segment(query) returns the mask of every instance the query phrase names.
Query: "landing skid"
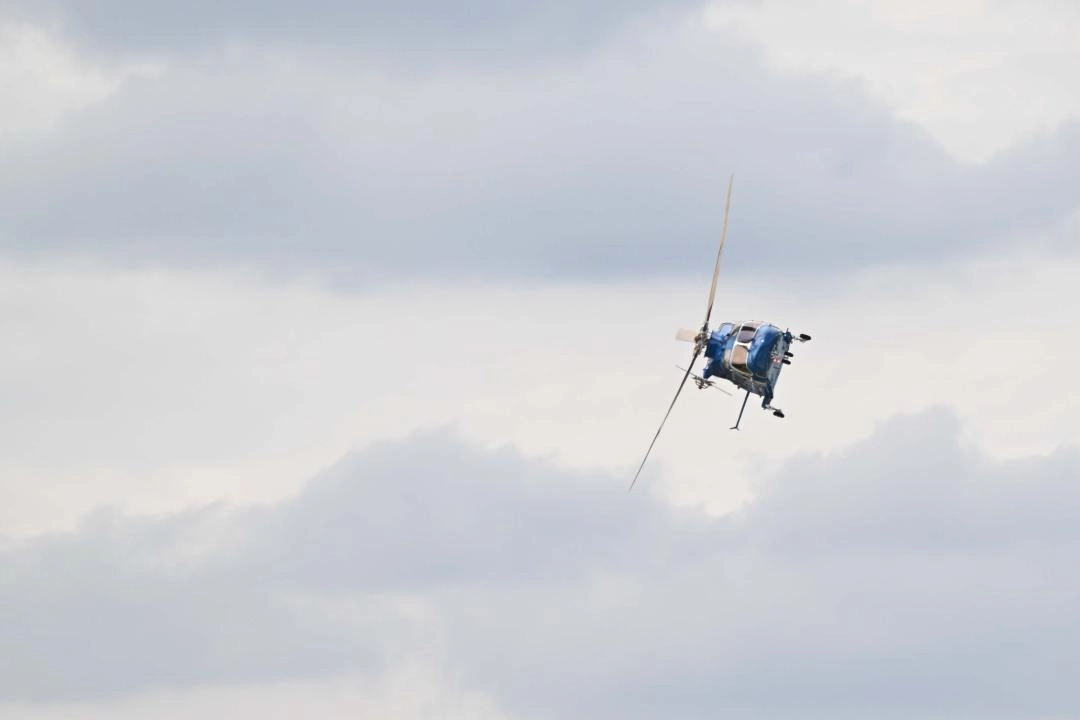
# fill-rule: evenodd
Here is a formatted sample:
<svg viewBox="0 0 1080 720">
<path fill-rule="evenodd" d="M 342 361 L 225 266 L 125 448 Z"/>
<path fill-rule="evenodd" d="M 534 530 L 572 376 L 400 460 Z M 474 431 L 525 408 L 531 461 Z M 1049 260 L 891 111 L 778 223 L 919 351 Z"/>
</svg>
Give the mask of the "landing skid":
<svg viewBox="0 0 1080 720">
<path fill-rule="evenodd" d="M 740 430 L 739 426 L 748 400 L 752 392 L 747 391 L 742 404 L 735 426 L 729 428 L 732 430 Z M 773 415 L 779 418 L 784 418 L 785 416 L 782 410 L 769 405 L 764 405 L 762 409 L 772 411 Z"/>
</svg>

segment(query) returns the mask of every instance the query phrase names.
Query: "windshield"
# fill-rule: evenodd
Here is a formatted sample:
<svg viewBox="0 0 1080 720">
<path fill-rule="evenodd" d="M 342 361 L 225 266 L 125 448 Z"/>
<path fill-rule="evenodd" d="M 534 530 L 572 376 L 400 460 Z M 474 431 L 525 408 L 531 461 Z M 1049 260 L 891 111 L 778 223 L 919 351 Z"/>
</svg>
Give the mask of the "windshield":
<svg viewBox="0 0 1080 720">
<path fill-rule="evenodd" d="M 742 343 L 748 343 L 752 341 L 758 329 L 758 323 L 745 323 L 741 328 L 737 336 L 737 342 Z"/>
</svg>

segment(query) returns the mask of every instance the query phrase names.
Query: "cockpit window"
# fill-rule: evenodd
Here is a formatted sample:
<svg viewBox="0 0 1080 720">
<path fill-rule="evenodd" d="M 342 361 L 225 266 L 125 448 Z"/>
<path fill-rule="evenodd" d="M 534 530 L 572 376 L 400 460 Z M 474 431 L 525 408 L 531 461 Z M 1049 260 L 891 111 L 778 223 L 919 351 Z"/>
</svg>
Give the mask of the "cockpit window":
<svg viewBox="0 0 1080 720">
<path fill-rule="evenodd" d="M 737 342 L 742 343 L 748 343 L 753 340 L 758 328 L 757 323 L 746 323 L 741 328 L 737 336 Z"/>
</svg>

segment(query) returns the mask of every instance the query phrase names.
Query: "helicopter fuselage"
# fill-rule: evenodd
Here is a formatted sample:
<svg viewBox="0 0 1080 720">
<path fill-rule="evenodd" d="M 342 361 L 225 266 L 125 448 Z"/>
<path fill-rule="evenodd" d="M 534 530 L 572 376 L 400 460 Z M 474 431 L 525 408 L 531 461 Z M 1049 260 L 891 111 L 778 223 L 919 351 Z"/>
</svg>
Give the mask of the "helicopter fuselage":
<svg viewBox="0 0 1080 720">
<path fill-rule="evenodd" d="M 692 377 L 699 390 L 708 387 L 719 388 L 713 377 L 729 381 L 746 392 L 733 430 L 737 431 L 751 393 L 762 397 L 762 407 L 778 418 L 786 417 L 781 409 L 772 407 L 771 403 L 782 366 L 791 362 L 792 354 L 788 351 L 793 341 L 805 343 L 812 338 L 802 332 L 796 337 L 789 331 L 764 322 L 721 323 L 715 330 L 710 330 L 722 254 L 727 235 L 733 177 L 729 182 L 723 222 L 704 319 L 699 330 L 681 328 L 675 335 L 676 340 L 693 343 L 693 352 L 688 367 L 682 369 L 682 379 L 630 484 L 632 490 L 647 460 L 685 385 Z M 695 374 L 694 365 L 703 354 L 706 362 L 700 376 Z"/>
<path fill-rule="evenodd" d="M 707 363 L 702 374 L 704 378 L 717 377 L 727 380 L 739 387 L 763 398 L 762 407 L 768 408 L 773 397 L 777 380 L 791 344 L 794 339 L 790 332 L 764 322 L 747 321 L 723 323 L 709 335 L 704 352 Z"/>
</svg>

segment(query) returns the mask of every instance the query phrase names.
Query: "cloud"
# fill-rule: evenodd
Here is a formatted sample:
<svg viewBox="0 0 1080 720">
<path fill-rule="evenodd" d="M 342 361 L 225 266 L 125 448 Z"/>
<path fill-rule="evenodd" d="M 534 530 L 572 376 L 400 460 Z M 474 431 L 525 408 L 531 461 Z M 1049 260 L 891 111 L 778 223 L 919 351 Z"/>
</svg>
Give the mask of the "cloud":
<svg viewBox="0 0 1080 720">
<path fill-rule="evenodd" d="M 5 583 L 0 592 L 0 611 L 22 620 L 2 629 L 0 697 L 11 701 L 99 698 L 153 688 L 277 681 L 367 667 L 410 650 L 408 594 L 421 601 L 435 588 L 504 586 L 566 580 L 616 562 L 626 544 L 649 538 L 651 524 L 668 512 L 650 504 L 628 512 L 609 503 L 609 487 L 544 465 L 532 466 L 512 453 L 479 454 L 442 433 L 424 434 L 347 459 L 311 483 L 297 498 L 272 507 L 235 510 L 214 507 L 155 518 L 127 518 L 104 510 L 90 517 L 77 532 L 20 543 L 2 554 Z"/>
<path fill-rule="evenodd" d="M 1021 717 L 1071 713 L 1080 701 L 1071 681 L 1079 637 L 1072 599 L 1080 588 L 1068 568 L 1079 543 L 1080 497 L 1074 485 L 1080 458 L 1074 450 L 1005 463 L 989 461 L 961 443 L 959 423 L 947 412 L 933 411 L 886 422 L 873 437 L 833 456 L 799 456 L 760 484 L 758 499 L 740 514 L 711 520 L 688 510 L 675 510 L 644 493 L 626 496 L 621 478 L 561 470 L 507 451 L 479 452 L 444 432 L 423 433 L 346 458 L 290 501 L 245 509 L 212 508 L 156 518 L 96 517 L 74 534 L 30 541 L 3 553 L 0 599 L 5 616 L 22 619 L 0 629 L 0 690 L 5 700 L 87 700 L 111 692 L 317 677 L 357 668 L 376 673 L 403 656 L 441 664 L 459 684 L 488 691 L 508 710 L 529 717 L 712 717 L 718 712 L 740 717 L 970 716 Z"/>
<path fill-rule="evenodd" d="M 27 25 L 6 25 L 0 22 L 0 83 L 5 89 L 5 111 L 0 119 L 0 137 L 7 139 L 20 133 L 46 130 L 55 119 L 108 96 L 115 91 L 120 81 L 93 67 L 84 66 L 75 54 L 44 32 Z"/>
<path fill-rule="evenodd" d="M 695 280 L 543 285 L 442 283 L 352 294 L 296 283 L 262 283 L 232 272 L 115 272 L 92 266 L 65 268 L 0 263 L 0 317 L 8 342 L 0 360 L 0 434 L 7 440 L 0 464 L 0 488 L 20 502 L 0 508 L 0 534 L 25 535 L 73 527 L 79 516 L 103 502 L 133 513 L 157 513 L 217 500 L 248 502 L 279 501 L 357 444 L 401 437 L 420 427 L 449 423 L 483 447 L 507 444 L 570 466 L 602 468 L 629 478 L 672 394 L 687 347 L 672 340 L 673 329 L 699 320 L 709 276 L 705 268 Z M 756 279 L 723 276 L 715 312 L 720 319 L 766 318 L 816 335 L 784 373 L 777 401 L 789 414 L 783 423 L 751 407 L 721 483 L 693 471 L 711 461 L 738 411 L 740 398 L 694 391 L 682 398 L 641 481 L 680 502 L 731 510 L 744 500 L 749 480 L 794 452 L 836 450 L 895 412 L 914 412 L 946 399 L 963 418 L 967 436 L 995 458 L 1042 453 L 1077 436 L 1080 378 L 1060 373 L 1060 358 L 1080 351 L 1080 341 L 1066 333 L 1078 301 L 1077 262 L 1011 256 L 991 263 L 949 263 L 936 268 L 867 273 L 839 282 L 830 277 L 805 278 L 764 291 Z M 1031 377 L 1054 377 L 1050 395 L 1031 394 Z M 1024 352 L 1001 352 L 1016 346 L 1016 328 L 1025 327 Z"/>
<path fill-rule="evenodd" d="M 450 720 L 509 720 L 509 716 L 501 712 L 490 698 L 481 693 L 455 687 L 436 671 L 422 666 L 406 666 L 384 674 L 353 673 L 309 681 L 282 682 L 271 685 L 209 686 L 195 690 L 161 691 L 144 693 L 118 701 L 90 704 L 76 702 L 43 704 L 24 703 L 0 705 L 0 718 L 15 720 L 55 720 L 76 717 L 80 720 L 141 720 L 149 716 L 159 720 L 186 720 L 192 717 L 218 716 L 226 711 L 229 718 L 249 718 L 261 720 L 291 720 L 298 717 L 346 718 L 353 720 L 423 720 L 434 717 Z"/>
<path fill-rule="evenodd" d="M 682 272 L 706 264 L 721 223 L 722 198 L 728 172 L 737 176 L 727 268 L 733 272 L 833 271 L 895 263 L 926 263 L 998 250 L 1062 222 L 1076 209 L 1080 131 L 1074 123 L 1022 144 L 982 165 L 968 166 L 951 159 L 927 134 L 867 97 L 858 84 L 821 75 L 785 75 L 766 69 L 756 49 L 687 21 L 628 31 L 573 62 L 542 68 L 448 70 L 433 74 L 378 70 L 345 54 L 286 49 L 267 44 L 185 57 L 153 77 L 132 77 L 107 99 L 70 117 L 52 134 L 18 143 L 0 161 L 2 251 L 19 256 L 88 256 L 130 265 L 257 268 L 275 275 L 320 274 L 353 287 L 411 277 L 530 278 L 611 278 Z"/>
<path fill-rule="evenodd" d="M 978 0 L 947 4 L 918 0 L 900 3 L 869 0 L 836 0 L 811 4 L 780 0 L 757 3 L 715 3 L 706 11 L 710 22 L 752 38 L 759 44 L 772 66 L 798 72 L 814 69 L 861 78 L 873 95 L 882 98 L 903 118 L 910 118 L 929 131 L 953 153 L 966 160 L 981 162 L 1028 136 L 1080 115 L 1080 95 L 1069 71 L 1080 61 L 1080 45 L 1076 41 L 1080 18 L 1076 5 L 1055 1 Z"/>
<path fill-rule="evenodd" d="M 123 52 L 184 52 L 237 41 L 268 40 L 279 43 L 346 47 L 365 55 L 390 58 L 393 62 L 454 64 L 463 60 L 518 56 L 551 58 L 586 48 L 633 17 L 698 6 L 698 0 L 603 0 L 585 5 L 564 0 L 541 2 L 534 0 L 506 3 L 491 0 L 471 0 L 451 6 L 429 0 L 413 0 L 391 4 L 370 0 L 317 0 L 302 6 L 281 0 L 262 2 L 246 0 L 224 4 L 198 0 L 179 9 L 168 2 L 133 2 L 129 0 L 109 0 L 92 5 L 64 0 L 37 2 L 6 0 L 0 4 L 0 14 L 55 26 L 74 38 L 98 48 Z"/>
<path fill-rule="evenodd" d="M 795 459 L 768 480 L 757 500 L 742 513 L 718 524 L 690 550 L 656 554 L 632 573 L 597 577 L 592 584 L 538 595 L 520 593 L 482 613 L 461 610 L 460 643 L 488 630 L 475 677 L 498 677 L 510 707 L 541 705 L 550 716 L 637 717 L 829 717 L 902 716 L 965 717 L 983 712 L 1006 718 L 1074 712 L 1079 700 L 1066 669 L 1076 663 L 1076 622 L 1069 608 L 1078 584 L 1064 569 L 1079 540 L 1074 531 L 1080 502 L 1074 487 L 1078 458 L 1075 452 L 997 465 L 975 455 L 958 441 L 958 425 L 949 414 L 937 411 L 891 421 L 870 439 L 832 457 Z"/>
<path fill-rule="evenodd" d="M 655 504 L 628 508 L 611 500 L 610 476 L 560 471 L 544 463 L 531 464 L 510 449 L 482 455 L 442 433 L 420 433 L 405 442 L 386 445 L 348 459 L 316 480 L 301 495 L 270 513 L 253 527 L 253 546 L 247 561 L 284 583 L 306 590 L 339 591 L 428 591 L 437 587 L 511 587 L 577 581 L 596 567 L 619 567 L 625 552 L 658 535 L 671 542 L 671 514 Z"/>
<path fill-rule="evenodd" d="M 307 605 L 305 599 L 278 592 L 269 596 L 256 584 L 238 584 L 212 569 L 219 557 L 202 560 L 198 553 L 210 534 L 230 532 L 210 510 L 156 520 L 135 520 L 102 513 L 89 519 L 76 535 L 53 537 L 5 554 L 6 579 L 0 602 L 5 615 L 20 620 L 5 626 L 2 692 L 7 699 L 38 701 L 114 697 L 142 688 L 195 686 L 225 681 L 269 682 L 332 671 L 344 663 L 363 668 L 379 657 L 377 629 L 388 627 L 394 616 L 375 605 L 359 608 L 349 618 L 336 618 L 366 636 L 338 637 L 341 628 L 325 613 Z M 226 554 L 228 546 L 210 548 Z"/>
</svg>

